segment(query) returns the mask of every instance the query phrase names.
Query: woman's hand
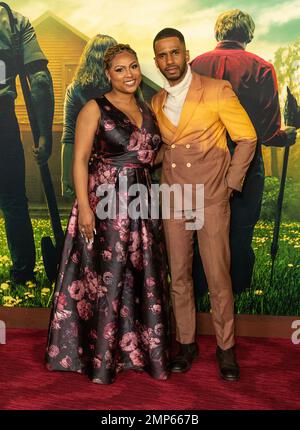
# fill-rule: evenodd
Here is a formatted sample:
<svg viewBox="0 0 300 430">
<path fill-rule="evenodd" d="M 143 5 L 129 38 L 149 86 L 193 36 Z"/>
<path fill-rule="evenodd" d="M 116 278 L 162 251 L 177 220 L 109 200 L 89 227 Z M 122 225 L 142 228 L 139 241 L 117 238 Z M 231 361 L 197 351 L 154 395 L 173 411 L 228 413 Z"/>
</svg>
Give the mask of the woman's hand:
<svg viewBox="0 0 300 430">
<path fill-rule="evenodd" d="M 79 212 L 78 225 L 80 232 L 88 244 L 93 244 L 93 231 L 95 227 L 95 216 L 89 205 L 88 188 L 88 165 L 96 132 L 100 118 L 100 110 L 95 100 L 91 100 L 83 107 L 78 116 L 76 124 L 74 152 L 73 159 L 73 175 Z"/>
<path fill-rule="evenodd" d="M 86 243 L 92 244 L 94 239 L 95 227 L 95 216 L 93 212 L 90 207 L 86 207 L 82 208 L 79 208 L 78 226 L 81 234 L 85 239 Z"/>
</svg>

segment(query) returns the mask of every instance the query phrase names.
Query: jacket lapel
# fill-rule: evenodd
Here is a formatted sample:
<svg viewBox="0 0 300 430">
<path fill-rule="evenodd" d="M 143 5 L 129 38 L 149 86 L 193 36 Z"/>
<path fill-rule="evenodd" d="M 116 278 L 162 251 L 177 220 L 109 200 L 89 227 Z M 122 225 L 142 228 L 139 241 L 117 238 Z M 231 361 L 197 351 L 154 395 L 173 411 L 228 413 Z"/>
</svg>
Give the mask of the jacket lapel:
<svg viewBox="0 0 300 430">
<path fill-rule="evenodd" d="M 176 141 L 180 136 L 187 126 L 189 122 L 192 118 L 199 103 L 203 94 L 204 89 L 202 81 L 201 76 L 195 73 L 192 73 L 193 77 L 192 76 L 192 81 L 185 100 L 182 110 L 179 123 L 176 130 L 175 134 L 173 136 L 172 141 Z M 165 102 L 166 95 L 163 101 Z"/>
<path fill-rule="evenodd" d="M 162 90 L 159 96 L 160 97 L 158 103 L 159 108 L 157 113 L 156 114 L 162 134 L 164 138 L 165 143 L 170 143 L 173 139 L 174 135 L 176 132 L 177 128 L 168 118 L 164 112 L 163 109 L 166 100 L 167 94 L 166 90 Z"/>
</svg>

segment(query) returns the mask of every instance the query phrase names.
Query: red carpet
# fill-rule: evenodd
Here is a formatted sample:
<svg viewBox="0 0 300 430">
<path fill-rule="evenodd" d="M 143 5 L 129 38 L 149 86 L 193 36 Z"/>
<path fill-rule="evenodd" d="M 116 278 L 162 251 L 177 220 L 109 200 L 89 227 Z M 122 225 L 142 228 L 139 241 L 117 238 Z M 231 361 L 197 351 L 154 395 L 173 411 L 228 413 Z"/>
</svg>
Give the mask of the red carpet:
<svg viewBox="0 0 300 430">
<path fill-rule="evenodd" d="M 237 382 L 223 382 L 217 375 L 217 369 L 214 357 L 215 341 L 213 337 L 203 336 L 199 337 L 200 357 L 193 366 L 192 370 L 185 374 L 172 374 L 170 380 L 160 382 L 153 380 L 146 374 L 135 373 L 131 371 L 120 374 L 114 384 L 107 386 L 93 384 L 83 375 L 71 373 L 51 372 L 45 370 L 43 363 L 46 331 L 42 330 L 31 330 L 9 329 L 7 336 L 7 345 L 0 345 L 0 409 L 72 409 L 109 410 L 107 409 L 156 410 L 167 409 L 171 410 L 236 409 L 300 409 L 300 345 L 293 345 L 290 340 L 253 338 L 238 338 L 237 353 L 241 368 L 241 380 Z"/>
</svg>

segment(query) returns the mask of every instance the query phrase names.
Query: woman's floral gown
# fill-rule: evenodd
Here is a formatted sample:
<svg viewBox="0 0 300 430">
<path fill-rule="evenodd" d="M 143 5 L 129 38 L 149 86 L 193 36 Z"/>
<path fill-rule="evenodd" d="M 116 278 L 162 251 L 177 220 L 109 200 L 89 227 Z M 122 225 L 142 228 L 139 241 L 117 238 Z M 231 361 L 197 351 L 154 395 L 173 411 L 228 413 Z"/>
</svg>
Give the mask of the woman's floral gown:
<svg viewBox="0 0 300 430">
<path fill-rule="evenodd" d="M 82 372 L 88 374 L 93 382 L 107 384 L 113 382 L 118 372 L 123 369 L 146 370 L 153 378 L 166 379 L 168 375 L 169 341 L 169 307 L 166 256 L 164 246 L 162 224 L 159 219 L 132 218 L 120 211 L 119 197 L 129 205 L 137 197 L 121 190 L 121 182 L 126 178 L 127 186 L 143 184 L 150 191 L 151 181 L 149 169 L 161 144 L 161 138 L 154 117 L 146 104 L 139 103 L 144 120 L 140 129 L 103 96 L 96 100 L 100 108 L 101 118 L 89 164 L 89 204 L 95 214 L 96 232 L 93 245 L 86 244 L 78 229 L 78 204 L 74 203 L 68 223 L 63 251 L 56 284 L 49 328 L 46 360 L 48 369 L 53 370 Z M 98 219 L 99 203 L 109 194 L 99 193 L 99 185 L 110 185 L 116 190 L 116 209 L 114 218 Z M 147 201 L 150 208 L 151 196 L 149 191 Z"/>
</svg>

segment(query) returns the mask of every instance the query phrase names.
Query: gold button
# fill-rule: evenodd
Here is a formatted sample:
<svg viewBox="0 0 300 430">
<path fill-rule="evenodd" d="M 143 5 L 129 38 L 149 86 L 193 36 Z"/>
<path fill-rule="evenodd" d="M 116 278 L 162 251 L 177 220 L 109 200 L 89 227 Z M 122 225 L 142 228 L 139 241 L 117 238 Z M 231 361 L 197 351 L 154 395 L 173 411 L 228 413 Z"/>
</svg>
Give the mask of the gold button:
<svg viewBox="0 0 300 430">
<path fill-rule="evenodd" d="M 172 148 L 174 149 L 176 146 L 175 144 L 172 144 L 171 147 Z"/>
<path fill-rule="evenodd" d="M 188 150 L 190 148 L 190 144 L 187 144 L 186 147 Z"/>
<path fill-rule="evenodd" d="M 172 168 L 175 168 L 176 166 L 176 164 L 174 163 L 172 163 Z"/>
<path fill-rule="evenodd" d="M 191 167 L 191 163 L 187 163 L 186 165 L 187 167 Z"/>
</svg>

